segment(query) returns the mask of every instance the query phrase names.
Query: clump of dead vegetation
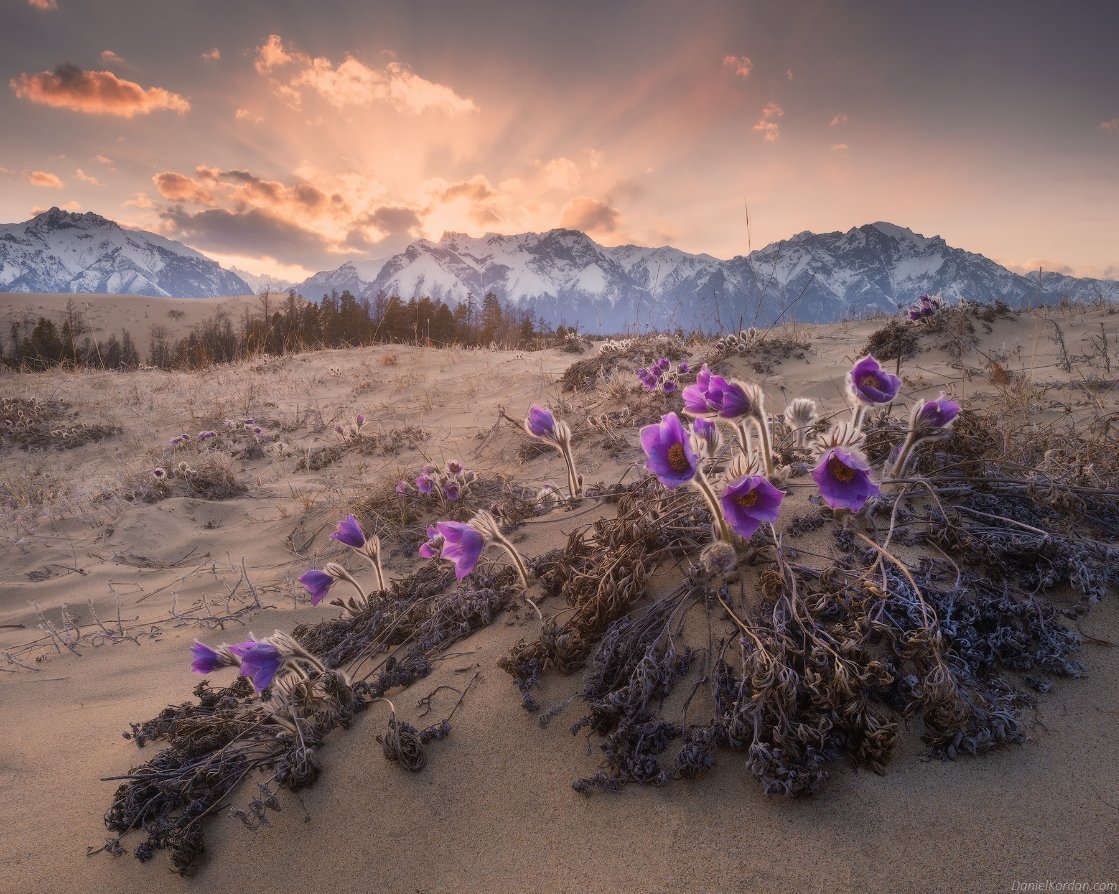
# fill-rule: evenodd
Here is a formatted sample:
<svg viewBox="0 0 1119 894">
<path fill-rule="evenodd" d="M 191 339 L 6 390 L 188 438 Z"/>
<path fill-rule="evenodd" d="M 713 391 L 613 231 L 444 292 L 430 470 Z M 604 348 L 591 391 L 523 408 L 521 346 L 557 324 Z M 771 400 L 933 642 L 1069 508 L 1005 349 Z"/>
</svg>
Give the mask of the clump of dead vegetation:
<svg viewBox="0 0 1119 894">
<path fill-rule="evenodd" d="M 43 400 L 36 398 L 4 397 L 0 399 L 0 447 L 16 448 L 24 450 L 65 450 L 100 441 L 120 433 L 120 427 L 108 425 L 90 425 L 78 421 L 68 402 L 60 399 Z"/>
<path fill-rule="evenodd" d="M 356 432 L 337 443 L 311 449 L 297 462 L 296 471 L 317 471 L 332 465 L 347 455 L 354 454 L 367 456 L 376 454 L 397 455 L 404 450 L 415 450 L 430 439 L 431 433 L 422 427 L 411 425 L 376 433 L 364 430 Z"/>
</svg>

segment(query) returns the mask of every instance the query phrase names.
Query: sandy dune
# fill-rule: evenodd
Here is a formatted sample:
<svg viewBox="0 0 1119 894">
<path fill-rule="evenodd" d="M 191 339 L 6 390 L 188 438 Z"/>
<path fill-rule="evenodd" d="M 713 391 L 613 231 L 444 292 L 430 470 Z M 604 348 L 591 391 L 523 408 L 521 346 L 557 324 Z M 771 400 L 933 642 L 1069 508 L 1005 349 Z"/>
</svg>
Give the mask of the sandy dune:
<svg viewBox="0 0 1119 894">
<path fill-rule="evenodd" d="M 598 741 L 566 732 L 580 711 L 574 704 L 545 730 L 522 707 L 512 680 L 496 663 L 519 638 L 536 636 L 540 625 L 530 611 L 515 611 L 460 643 L 429 677 L 393 697 L 403 717 L 416 721 L 422 695 L 476 677 L 455 717 L 450 738 L 430 745 L 428 768 L 412 775 L 385 761 L 374 737 L 384 731 L 388 711 L 376 704 L 327 741 L 321 780 L 297 796 L 281 791 L 282 812 L 255 835 L 225 815 L 208 824 L 206 863 L 191 881 L 170 874 L 164 853 L 145 866 L 129 856 L 85 855 L 108 838 L 101 820 L 117 783 L 101 782 L 155 755 L 120 738 L 124 729 L 190 697 L 190 641 L 229 642 L 333 616 L 337 609 L 311 607 L 295 577 L 342 552 L 327 536 L 353 505 L 431 462 L 459 460 L 482 476 L 509 475 L 532 488 L 567 480 L 555 452 L 523 460 L 524 435 L 497 418 L 500 406 L 519 419 L 534 402 L 548 403 L 572 421 L 587 482 L 633 480 L 642 461 L 633 429 L 620 433 L 627 445 L 612 451 L 582 423 L 587 414 L 619 409 L 628 401 L 621 388 L 563 394 L 557 379 L 579 355 L 382 347 L 320 352 L 197 372 L 0 374 L 0 396 L 67 401 L 75 422 L 119 428 L 118 433 L 65 450 L 0 446 L 0 711 L 3 715 L 0 755 L 0 890 L 13 892 L 178 890 L 460 892 L 1011 891 L 1015 881 L 1119 882 L 1119 736 L 1119 610 L 1113 593 L 1083 618 L 1085 678 L 1058 680 L 1030 718 L 1029 743 L 974 759 L 930 760 L 913 730 L 906 735 L 884 777 L 836 765 L 830 785 L 812 799 L 768 799 L 732 753 L 698 781 L 581 797 L 569 784 L 598 766 Z M 991 381 L 991 360 L 1039 385 L 1030 411 L 1039 426 L 1067 418 L 1106 419 L 1119 411 L 1114 377 L 1086 358 L 1064 371 L 1049 316 L 1059 320 L 1068 353 L 1087 358 L 1101 326 L 1116 345 L 1119 317 L 1100 308 L 999 319 L 967 346 L 957 366 L 934 339 L 902 367 L 907 397 L 949 391 L 968 406 L 994 407 L 1007 398 Z M 758 375 L 744 358 L 731 359 L 732 371 L 764 386 L 773 409 L 799 395 L 840 410 L 844 374 L 880 321 L 796 329 L 811 347 Z M 315 449 L 338 443 L 333 427 L 363 413 L 375 434 L 417 425 L 431 433 L 416 449 L 353 451 L 319 470 L 298 470 Z M 148 503 L 154 466 L 224 464 L 245 491 L 220 501 L 182 492 Z M 562 544 L 570 531 L 608 510 L 592 503 L 575 513 L 556 512 L 525 526 L 517 546 L 531 557 Z M 145 326 L 178 302 L 128 297 L 105 307 L 102 326 Z M 580 679 L 548 676 L 539 700 L 553 705 L 577 690 Z M 169 438 L 210 429 L 220 432 L 213 447 L 168 450 Z M 411 572 L 422 560 L 395 550 L 386 559 L 391 577 Z M 433 718 L 451 710 L 454 695 L 437 696 Z M 263 429 L 263 441 L 243 429 L 247 419 Z M 221 302 L 194 302 L 205 317 Z"/>
</svg>

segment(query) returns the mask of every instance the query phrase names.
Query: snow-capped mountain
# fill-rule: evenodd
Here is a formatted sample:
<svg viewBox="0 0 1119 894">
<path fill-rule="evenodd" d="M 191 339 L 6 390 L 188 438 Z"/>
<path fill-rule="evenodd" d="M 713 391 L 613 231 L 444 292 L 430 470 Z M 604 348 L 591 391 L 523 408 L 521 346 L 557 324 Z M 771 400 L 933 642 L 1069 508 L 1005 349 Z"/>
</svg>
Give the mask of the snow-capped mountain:
<svg viewBox="0 0 1119 894">
<path fill-rule="evenodd" d="M 544 323 L 580 324 L 585 331 L 600 332 L 672 328 L 721 330 L 768 324 L 777 319 L 826 322 L 877 312 L 893 313 L 924 292 L 940 293 L 953 302 L 965 298 L 989 303 L 999 299 L 1015 307 L 1062 300 L 1119 300 L 1119 283 L 1046 274 L 1039 290 L 1036 277 L 1021 276 L 982 256 L 949 246 L 940 236 L 927 237 L 893 224 L 878 221 L 843 232 L 819 234 L 805 232 L 746 255 L 724 261 L 667 247 L 601 246 L 579 231 L 558 229 L 542 233 L 473 237 L 447 232 L 439 242 L 420 240 L 389 260 L 365 292 L 370 296 L 429 297 L 454 304 L 492 291 L 509 304 L 531 311 Z"/>
<path fill-rule="evenodd" d="M 258 295 L 265 291 L 274 292 L 284 292 L 296 285 L 290 280 L 267 274 L 256 275 L 243 270 L 236 266 L 229 267 L 231 272 L 240 278 Z"/>
<path fill-rule="evenodd" d="M 116 223 L 93 213 L 64 212 L 55 207 L 23 223 L 0 225 L 0 292 L 85 292 L 174 297 L 203 297 L 248 294 L 252 289 L 239 277 L 225 270 L 216 262 L 182 244 L 150 232 L 123 229 Z"/>
<path fill-rule="evenodd" d="M 335 270 L 318 272 L 293 288 L 307 300 L 316 302 L 324 296 L 334 293 L 341 295 L 344 291 L 348 291 L 357 298 L 367 290 L 369 283 L 361 277 L 353 263 L 345 263 Z"/>
</svg>

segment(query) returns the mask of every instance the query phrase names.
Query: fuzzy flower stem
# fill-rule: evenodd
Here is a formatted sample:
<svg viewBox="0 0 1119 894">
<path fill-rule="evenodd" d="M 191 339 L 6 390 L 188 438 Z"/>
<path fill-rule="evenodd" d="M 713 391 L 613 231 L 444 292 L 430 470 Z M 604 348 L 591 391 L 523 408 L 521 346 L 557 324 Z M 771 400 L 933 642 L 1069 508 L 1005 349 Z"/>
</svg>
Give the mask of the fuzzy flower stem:
<svg viewBox="0 0 1119 894">
<path fill-rule="evenodd" d="M 559 448 L 567 466 L 570 494 L 572 500 L 576 500 L 582 497 L 582 489 L 576 469 L 575 463 L 571 446 L 569 441 L 564 441 Z"/>
<path fill-rule="evenodd" d="M 903 475 L 915 448 L 921 439 L 917 435 L 912 429 L 908 434 L 899 452 L 898 456 L 888 476 L 891 480 L 899 478 Z"/>
<path fill-rule="evenodd" d="M 362 554 L 370 564 L 375 574 L 377 585 L 377 591 L 382 593 L 387 592 L 386 580 L 383 569 L 381 565 L 379 550 L 372 552 L 362 551 Z"/>
<path fill-rule="evenodd" d="M 851 425 L 855 432 L 860 431 L 862 425 L 865 420 L 867 409 L 866 405 L 857 400 L 853 408 Z"/>
<path fill-rule="evenodd" d="M 761 445 L 761 450 L 765 464 L 766 472 L 767 476 L 772 476 L 774 472 L 770 438 L 768 427 L 768 421 L 764 418 L 751 417 L 759 434 Z"/>
<path fill-rule="evenodd" d="M 339 576 L 350 584 L 357 592 L 363 605 L 368 603 L 368 597 L 358 582 L 343 568 L 339 567 Z"/>
<path fill-rule="evenodd" d="M 731 543 L 730 534 L 719 502 L 702 470 L 698 469 L 691 482 L 702 495 L 713 517 L 717 523 L 719 532 L 717 539 L 726 543 Z"/>
<path fill-rule="evenodd" d="M 740 421 L 736 421 L 733 425 L 734 430 L 740 445 L 741 450 L 744 456 L 749 459 L 753 452 L 752 436 L 750 430 L 744 422 Z"/>
<path fill-rule="evenodd" d="M 522 595 L 525 600 L 533 609 L 539 619 L 543 621 L 543 615 L 536 603 L 526 595 L 529 587 L 527 570 L 516 548 L 502 535 L 495 532 L 491 539 L 493 543 L 504 549 L 512 561 L 519 575 L 523 591 Z"/>
</svg>

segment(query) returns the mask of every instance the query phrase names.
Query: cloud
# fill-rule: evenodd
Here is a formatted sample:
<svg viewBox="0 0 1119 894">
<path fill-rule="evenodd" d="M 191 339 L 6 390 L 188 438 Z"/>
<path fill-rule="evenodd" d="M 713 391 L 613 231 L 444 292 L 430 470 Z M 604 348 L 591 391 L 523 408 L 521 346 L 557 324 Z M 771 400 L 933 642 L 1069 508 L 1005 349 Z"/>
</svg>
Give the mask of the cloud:
<svg viewBox="0 0 1119 894">
<path fill-rule="evenodd" d="M 164 233 L 200 249 L 261 258 L 285 259 L 289 264 L 293 258 L 319 268 L 336 267 L 340 263 L 327 238 L 288 219 L 258 208 L 242 210 L 208 209 L 191 214 L 178 205 L 161 212 Z"/>
<path fill-rule="evenodd" d="M 791 82 L 794 81 L 794 74 L 792 69 L 786 69 L 786 76 L 787 80 Z"/>
<path fill-rule="evenodd" d="M 162 197 L 174 202 L 185 202 L 206 205 L 214 205 L 214 199 L 211 192 L 191 178 L 176 172 L 165 171 L 155 174 L 152 179 Z"/>
<path fill-rule="evenodd" d="M 273 34 L 257 49 L 255 64 L 257 71 L 270 76 L 276 75 L 278 70 L 294 66 L 296 71 L 286 73 L 286 80 L 271 79 L 273 90 L 297 109 L 302 101 L 302 91 L 310 89 L 337 108 L 349 106 L 368 106 L 377 103 L 387 104 L 403 114 L 419 115 L 431 111 L 453 116 L 477 112 L 479 107 L 469 98 L 460 96 L 452 88 L 428 80 L 418 75 L 408 66 L 397 61 L 390 61 L 383 69 L 371 68 L 349 54 L 337 65 L 324 57 L 312 57 L 301 52 L 288 50 L 279 35 Z"/>
<path fill-rule="evenodd" d="M 776 103 L 770 102 L 763 108 L 760 120 L 754 124 L 753 130 L 760 132 L 766 141 L 774 142 L 780 137 L 780 126 L 777 119 L 784 115 L 783 109 Z"/>
<path fill-rule="evenodd" d="M 43 11 L 51 11 L 58 9 L 56 0 L 27 0 L 28 5 L 33 8 Z"/>
<path fill-rule="evenodd" d="M 725 55 L 722 61 L 723 66 L 734 71 L 735 76 L 745 79 L 749 77 L 753 69 L 753 64 L 751 59 L 745 56 L 729 55 Z"/>
<path fill-rule="evenodd" d="M 254 124 L 261 124 L 264 120 L 262 116 L 252 112 L 246 108 L 236 108 L 234 115 L 236 120 L 243 121 L 248 121 Z"/>
<path fill-rule="evenodd" d="M 111 167 L 115 167 L 114 163 L 112 159 L 104 155 L 95 155 L 95 160 L 104 165 Z"/>
<path fill-rule="evenodd" d="M 477 175 L 469 180 L 453 184 L 444 189 L 441 195 L 442 201 L 452 201 L 459 198 L 466 198 L 476 201 L 481 201 L 497 196 L 496 192 L 490 184 L 487 178 L 482 175 Z"/>
<path fill-rule="evenodd" d="M 419 229 L 422 224 L 420 217 L 416 210 L 405 206 L 383 206 L 376 209 L 370 214 L 363 216 L 362 222 L 370 224 L 384 234 L 393 235 L 405 233 L 409 234 Z"/>
<path fill-rule="evenodd" d="M 111 50 L 107 49 L 100 52 L 100 59 L 107 64 L 122 67 L 131 67 L 129 63 L 123 57 Z"/>
<path fill-rule="evenodd" d="M 827 127 L 835 127 L 847 124 L 848 122 L 848 116 L 844 113 L 838 113 L 833 116 Z"/>
<path fill-rule="evenodd" d="M 844 143 L 833 143 L 830 147 L 831 151 L 841 152 L 846 152 L 849 148 L 848 144 Z"/>
<path fill-rule="evenodd" d="M 96 177 L 86 174 L 81 168 L 77 168 L 75 174 L 76 178 L 80 181 L 95 186 L 100 185 Z"/>
<path fill-rule="evenodd" d="M 130 118 L 136 115 L 145 115 L 158 110 L 170 110 L 182 114 L 190 109 L 190 102 L 184 97 L 158 87 L 145 88 L 134 82 L 122 79 L 108 71 L 86 71 L 69 63 L 62 63 L 52 71 L 45 71 L 38 74 L 21 74 L 9 82 L 17 97 L 39 104 L 90 114 L 102 114 Z"/>
<path fill-rule="evenodd" d="M 587 148 L 585 151 L 588 157 L 588 162 L 591 170 L 593 171 L 601 169 L 605 162 L 605 151 L 594 148 Z"/>
<path fill-rule="evenodd" d="M 126 208 L 131 207 L 147 210 L 156 207 L 154 202 L 148 197 L 146 193 L 138 192 L 131 198 L 122 203 L 121 206 Z"/>
<path fill-rule="evenodd" d="M 35 170 L 25 170 L 21 172 L 23 178 L 32 185 L 40 187 L 60 189 L 64 187 L 64 183 L 57 175 L 47 172 Z"/>
<path fill-rule="evenodd" d="M 202 53 L 201 58 L 207 61 L 219 61 L 221 58 L 220 50 L 216 47 Z"/>
<path fill-rule="evenodd" d="M 1099 129 L 1114 132 L 1119 132 L 1119 118 L 1115 118 L 1099 123 Z"/>
<path fill-rule="evenodd" d="M 608 204 L 586 196 L 577 196 L 568 201 L 561 212 L 561 226 L 588 232 L 611 233 L 617 230 L 621 219 L 620 212 Z"/>
<path fill-rule="evenodd" d="M 550 189 L 555 189 L 568 192 L 576 187 L 580 180 L 580 174 L 577 165 L 572 161 L 564 157 L 550 160 L 542 166 L 542 171 L 546 185 Z"/>
<path fill-rule="evenodd" d="M 61 210 L 75 212 L 81 211 L 81 205 L 77 202 L 72 200 L 56 206 Z M 32 217 L 37 216 L 47 211 L 49 209 L 42 207 L 36 207 L 31 210 L 30 214 Z"/>
</svg>

